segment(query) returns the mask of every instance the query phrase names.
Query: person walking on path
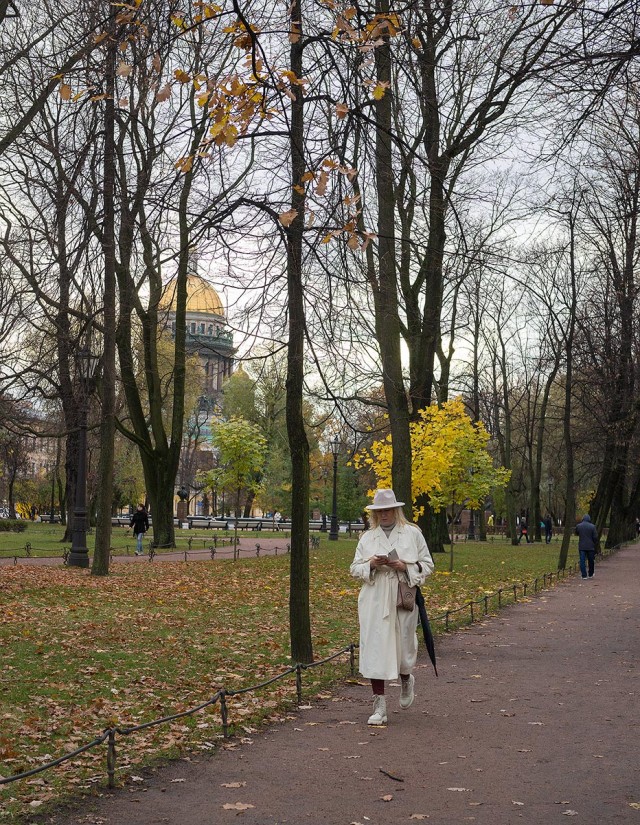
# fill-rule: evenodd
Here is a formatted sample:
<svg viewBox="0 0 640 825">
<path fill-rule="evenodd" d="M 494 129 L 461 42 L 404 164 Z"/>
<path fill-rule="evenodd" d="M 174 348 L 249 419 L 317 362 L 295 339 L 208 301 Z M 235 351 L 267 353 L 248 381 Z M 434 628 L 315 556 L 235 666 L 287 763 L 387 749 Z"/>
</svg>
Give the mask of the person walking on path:
<svg viewBox="0 0 640 825">
<path fill-rule="evenodd" d="M 149 527 L 148 515 L 143 505 L 139 504 L 136 511 L 131 518 L 130 525 L 133 529 L 133 533 L 137 540 L 135 554 L 136 556 L 143 555 L 143 540 L 144 534 L 148 531 Z"/>
<path fill-rule="evenodd" d="M 589 514 L 583 516 L 582 520 L 576 527 L 575 532 L 578 536 L 579 563 L 582 577 L 584 579 L 594 577 L 594 570 L 595 556 L 599 540 L 597 531 L 595 526 L 591 521 Z M 587 571 L 587 561 L 588 563 L 588 574 Z"/>
<path fill-rule="evenodd" d="M 401 679 L 400 708 L 409 708 L 414 700 L 414 677 L 412 673 L 416 663 L 418 645 L 416 632 L 418 619 L 418 608 L 414 605 L 412 610 L 398 609 L 397 601 L 400 577 L 411 587 L 420 586 L 435 567 L 420 528 L 407 522 L 402 509 L 404 503 L 397 501 L 393 490 L 381 489 L 376 491 L 372 505 L 367 506 L 371 519 L 371 529 L 363 534 L 357 546 L 350 572 L 353 577 L 363 581 L 358 600 L 358 610 L 360 629 L 359 655 L 360 671 L 364 677 L 370 679 L 374 696 L 373 713 L 368 720 L 368 725 L 383 725 L 387 723 L 385 680 Z"/>
<path fill-rule="evenodd" d="M 545 541 L 548 545 L 551 541 L 553 532 L 553 525 L 551 516 L 547 513 L 543 521 L 544 528 L 545 532 Z"/>
</svg>

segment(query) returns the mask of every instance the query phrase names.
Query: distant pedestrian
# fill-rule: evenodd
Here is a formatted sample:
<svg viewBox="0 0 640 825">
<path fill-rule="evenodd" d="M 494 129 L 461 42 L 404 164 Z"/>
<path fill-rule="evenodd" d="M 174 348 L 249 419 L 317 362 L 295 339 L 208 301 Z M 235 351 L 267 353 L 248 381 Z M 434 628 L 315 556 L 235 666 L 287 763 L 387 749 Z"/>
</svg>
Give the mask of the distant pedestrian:
<svg viewBox="0 0 640 825">
<path fill-rule="evenodd" d="M 581 522 L 576 526 L 575 532 L 579 538 L 578 544 L 580 569 L 583 579 L 594 577 L 594 570 L 595 556 L 597 549 L 599 540 L 597 530 L 589 515 L 584 515 Z M 588 563 L 588 573 L 587 570 L 587 561 Z"/>
<path fill-rule="evenodd" d="M 527 524 L 525 519 L 522 519 L 520 523 L 519 530 L 519 534 L 517 542 L 519 545 L 524 536 L 526 543 L 530 543 L 530 540 L 528 532 Z"/>
<path fill-rule="evenodd" d="M 368 720 L 369 725 L 383 725 L 387 723 L 385 680 L 401 679 L 400 708 L 407 709 L 414 702 L 414 677 L 412 673 L 416 663 L 418 647 L 417 635 L 418 607 L 403 609 L 396 604 L 400 579 L 411 587 L 420 586 L 435 567 L 420 528 L 407 522 L 402 509 L 403 502 L 398 502 L 392 489 L 376 490 L 373 503 L 366 508 L 370 512 L 371 528 L 364 532 L 357 545 L 355 556 L 350 568 L 351 575 L 363 582 L 358 599 L 358 611 L 360 627 L 360 642 L 359 651 L 360 671 L 364 677 L 370 679 L 374 696 L 373 713 Z"/>
<path fill-rule="evenodd" d="M 545 541 L 548 545 L 551 542 L 553 530 L 553 525 L 551 515 L 547 514 L 544 519 L 543 522 L 545 533 Z"/>
<path fill-rule="evenodd" d="M 279 524 L 282 520 L 282 516 L 280 512 L 276 511 L 273 516 L 273 528 L 276 532 L 280 530 Z"/>
<path fill-rule="evenodd" d="M 639 538 L 640 536 L 640 518 L 638 517 L 636 517 L 635 522 L 636 530 L 636 534 Z"/>
<path fill-rule="evenodd" d="M 148 515 L 143 504 L 139 504 L 136 511 L 131 518 L 130 525 L 133 529 L 133 533 L 137 540 L 135 554 L 136 556 L 143 555 L 143 540 L 144 534 L 148 531 L 149 527 Z"/>
</svg>

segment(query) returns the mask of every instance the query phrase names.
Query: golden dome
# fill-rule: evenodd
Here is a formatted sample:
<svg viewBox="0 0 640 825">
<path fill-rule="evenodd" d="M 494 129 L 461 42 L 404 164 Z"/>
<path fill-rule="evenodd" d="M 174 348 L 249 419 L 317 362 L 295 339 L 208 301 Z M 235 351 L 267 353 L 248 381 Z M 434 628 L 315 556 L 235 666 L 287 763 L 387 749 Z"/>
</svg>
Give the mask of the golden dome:
<svg viewBox="0 0 640 825">
<path fill-rule="evenodd" d="M 187 277 L 187 294 L 186 313 L 195 313 L 212 314 L 224 317 L 224 309 L 217 292 L 200 276 L 190 273 Z M 160 308 L 174 313 L 176 309 L 176 282 L 173 278 L 166 286 L 160 301 Z"/>
</svg>

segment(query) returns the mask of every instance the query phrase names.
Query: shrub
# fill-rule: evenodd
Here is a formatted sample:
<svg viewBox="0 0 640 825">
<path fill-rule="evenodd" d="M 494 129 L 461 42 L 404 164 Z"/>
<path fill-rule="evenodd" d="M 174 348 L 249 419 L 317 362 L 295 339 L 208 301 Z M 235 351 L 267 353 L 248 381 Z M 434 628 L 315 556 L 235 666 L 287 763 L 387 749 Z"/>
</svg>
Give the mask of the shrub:
<svg viewBox="0 0 640 825">
<path fill-rule="evenodd" d="M 23 520 L 13 519 L 0 519 L 0 531 L 9 532 L 9 531 L 16 532 L 23 532 L 27 527 L 27 522 Z"/>
</svg>

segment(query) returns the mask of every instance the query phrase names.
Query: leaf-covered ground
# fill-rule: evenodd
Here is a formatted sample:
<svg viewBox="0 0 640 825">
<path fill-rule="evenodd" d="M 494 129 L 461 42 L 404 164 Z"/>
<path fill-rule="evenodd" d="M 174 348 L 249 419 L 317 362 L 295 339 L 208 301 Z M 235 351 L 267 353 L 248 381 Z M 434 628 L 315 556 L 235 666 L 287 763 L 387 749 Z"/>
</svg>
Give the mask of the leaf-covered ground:
<svg viewBox="0 0 640 825">
<path fill-rule="evenodd" d="M 289 667 L 288 596 L 289 576 L 287 555 L 238 561 L 222 560 L 112 566 L 111 576 L 96 579 L 83 570 L 20 565 L 0 568 L 0 773 L 5 776 L 30 769 L 94 739 L 106 726 L 137 724 L 190 708 L 212 696 L 218 688 L 238 689 L 264 681 Z M 556 568 L 559 544 L 512 547 L 499 542 L 461 545 L 455 549 L 455 572 L 448 574 L 448 556 L 436 556 L 437 569 L 425 591 L 432 618 L 497 588 L 528 580 Z M 357 583 L 348 576 L 356 540 L 343 539 L 312 552 L 312 624 L 315 657 L 319 660 L 357 640 Z M 144 764 L 159 757 L 172 756 L 184 748 L 211 750 L 221 741 L 219 706 L 215 705 L 201 713 L 118 740 L 118 781 L 123 781 Z M 105 748 L 104 744 L 50 771 L 0 788 L 0 819 L 17 816 L 65 795 L 102 785 L 105 778 Z M 288 712 L 295 698 L 295 683 L 291 675 L 260 691 L 230 700 L 230 722 L 241 735 L 267 717 L 275 718 Z M 348 658 L 304 673 L 305 696 L 315 695 L 348 672 Z"/>
</svg>

